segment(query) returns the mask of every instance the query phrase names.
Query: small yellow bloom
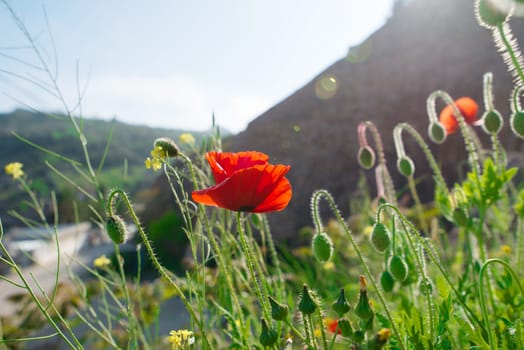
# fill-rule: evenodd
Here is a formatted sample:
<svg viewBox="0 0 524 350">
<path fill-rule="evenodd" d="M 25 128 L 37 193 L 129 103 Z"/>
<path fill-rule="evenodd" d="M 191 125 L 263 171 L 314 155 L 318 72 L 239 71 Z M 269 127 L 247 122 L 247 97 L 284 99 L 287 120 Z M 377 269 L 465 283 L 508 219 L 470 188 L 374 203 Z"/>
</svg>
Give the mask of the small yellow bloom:
<svg viewBox="0 0 524 350">
<path fill-rule="evenodd" d="M 391 330 L 387 328 L 383 328 L 379 330 L 377 334 L 379 342 L 386 342 L 389 338 L 391 335 Z"/>
<path fill-rule="evenodd" d="M 508 245 L 502 245 L 500 248 L 502 254 L 506 254 L 507 255 L 511 254 L 512 251 L 510 246 Z"/>
<path fill-rule="evenodd" d="M 194 344 L 195 340 L 194 335 L 193 337 L 193 332 L 188 330 L 180 330 L 176 331 L 172 330 L 169 335 L 168 340 L 172 345 L 172 349 L 175 350 L 184 349 L 188 347 L 193 344 Z"/>
<path fill-rule="evenodd" d="M 111 263 L 111 261 L 107 258 L 105 254 L 104 254 L 94 260 L 93 265 L 98 268 L 103 268 L 109 266 Z"/>
<path fill-rule="evenodd" d="M 150 153 L 150 154 L 153 158 L 164 159 L 167 157 L 166 153 L 163 149 L 163 148 L 159 146 L 155 146 L 153 150 Z"/>
<path fill-rule="evenodd" d="M 179 136 L 180 143 L 192 145 L 195 143 L 195 139 L 194 136 L 190 133 L 184 133 Z"/>
<path fill-rule="evenodd" d="M 148 157 L 145 161 L 145 166 L 147 169 L 151 169 L 151 168 L 155 171 L 161 169 L 162 165 L 162 160 L 159 158 L 155 158 L 157 157 L 152 158 Z"/>
<path fill-rule="evenodd" d="M 331 271 L 335 269 L 335 264 L 331 261 L 327 261 L 329 262 L 324 263 L 323 268 L 328 271 Z"/>
<path fill-rule="evenodd" d="M 22 163 L 17 162 L 13 162 L 8 164 L 5 166 L 5 171 L 7 175 L 11 175 L 15 180 L 19 178 L 24 175 L 24 173 L 22 169 L 23 165 Z"/>
</svg>

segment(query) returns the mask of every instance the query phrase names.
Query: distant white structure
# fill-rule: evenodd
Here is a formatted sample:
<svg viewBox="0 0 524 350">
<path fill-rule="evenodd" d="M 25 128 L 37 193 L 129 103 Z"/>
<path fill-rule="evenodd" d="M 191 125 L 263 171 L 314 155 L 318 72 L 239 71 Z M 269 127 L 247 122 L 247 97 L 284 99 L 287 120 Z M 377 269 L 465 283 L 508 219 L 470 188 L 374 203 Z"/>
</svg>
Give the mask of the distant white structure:
<svg viewBox="0 0 524 350">
<path fill-rule="evenodd" d="M 56 235 L 54 226 L 37 228 L 19 227 L 11 228 L 5 235 L 7 249 L 22 265 L 34 263 L 42 265 L 46 265 L 56 261 L 58 257 L 57 244 L 55 239 L 58 238 L 61 258 L 70 258 L 76 255 L 83 246 L 90 241 L 87 241 L 93 233 L 89 221 L 76 224 L 63 224 L 56 226 Z"/>
</svg>

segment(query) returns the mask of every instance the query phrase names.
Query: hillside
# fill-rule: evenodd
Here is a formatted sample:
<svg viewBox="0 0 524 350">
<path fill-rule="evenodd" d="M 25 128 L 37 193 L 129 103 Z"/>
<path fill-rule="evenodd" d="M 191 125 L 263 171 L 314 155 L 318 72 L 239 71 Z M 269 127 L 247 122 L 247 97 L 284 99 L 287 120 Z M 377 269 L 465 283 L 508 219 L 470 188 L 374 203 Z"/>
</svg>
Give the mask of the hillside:
<svg viewBox="0 0 524 350">
<path fill-rule="evenodd" d="M 428 118 L 426 112 L 426 98 L 435 90 L 446 90 L 452 97 L 471 96 L 482 105 L 482 79 L 485 72 L 493 71 L 496 107 L 508 118 L 511 78 L 493 43 L 491 33 L 476 22 L 472 0 L 413 0 L 403 7 L 383 26 L 358 47 L 350 48 L 349 54 L 322 71 L 308 83 L 254 120 L 245 131 L 230 138 L 225 145 L 230 151 L 253 149 L 269 153 L 272 161 L 292 165 L 289 175 L 295 195 L 285 212 L 270 215 L 273 231 L 281 240 L 296 241 L 296 232 L 301 226 L 312 225 L 308 205 L 313 190 L 324 187 L 334 195 L 340 208 L 347 215 L 361 171 L 356 159 L 358 149 L 357 126 L 361 121 L 370 120 L 376 124 L 384 139 L 389 168 L 399 189 L 404 184 L 395 167 L 396 158 L 392 138 L 392 130 L 398 122 L 409 122 L 426 137 Z M 446 172 L 450 185 L 459 174 L 459 165 L 465 158 L 462 141 L 458 134 L 450 136 L 445 144 L 431 148 Z M 406 147 L 416 164 L 415 176 L 421 180 L 419 187 L 423 195 L 430 193 L 432 186 L 427 164 L 413 140 L 406 136 Z M 522 142 L 514 137 L 504 138 L 509 128 L 506 120 L 502 138 L 510 151 L 522 150 Z M 524 41 L 524 21 L 512 18 L 511 25 L 516 38 Z M 374 195 L 372 171 L 367 174 Z M 321 48 L 322 42 L 311 42 Z"/>
<path fill-rule="evenodd" d="M 58 199 L 63 199 L 61 217 L 61 221 L 71 220 L 70 203 L 72 199 L 78 199 L 78 193 L 69 185 L 46 166 L 45 161 L 81 181 L 69 164 L 58 158 L 43 152 L 29 145 L 13 135 L 13 132 L 37 145 L 42 146 L 56 153 L 85 164 L 82 148 L 78 137 L 70 120 L 62 115 L 53 116 L 21 110 L 17 110 L 10 113 L 0 115 L 0 164 L 2 168 L 0 179 L 0 217 L 5 228 L 17 222 L 7 212 L 14 209 L 32 216 L 25 201 L 29 199 L 8 175 L 3 174 L 3 165 L 16 161 L 24 164 L 23 170 L 27 175 L 31 186 L 41 197 L 49 199 L 50 190 L 57 190 Z M 147 186 L 156 178 L 153 174 L 145 176 L 144 160 L 148 156 L 155 138 L 166 136 L 176 140 L 184 130 L 174 130 L 131 125 L 116 121 L 107 121 L 87 118 L 77 122 L 82 123 L 93 168 L 98 169 L 111 132 L 112 138 L 100 178 L 104 187 L 120 186 L 128 192 Z M 198 142 L 205 133 L 192 132 Z M 81 165 L 81 169 L 86 170 L 85 165 Z"/>
</svg>

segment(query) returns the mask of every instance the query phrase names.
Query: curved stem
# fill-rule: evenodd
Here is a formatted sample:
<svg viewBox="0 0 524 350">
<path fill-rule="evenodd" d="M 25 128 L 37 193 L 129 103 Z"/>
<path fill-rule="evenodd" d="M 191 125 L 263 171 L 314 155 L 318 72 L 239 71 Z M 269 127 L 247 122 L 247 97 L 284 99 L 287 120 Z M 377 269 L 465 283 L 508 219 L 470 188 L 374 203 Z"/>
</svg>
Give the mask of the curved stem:
<svg viewBox="0 0 524 350">
<path fill-rule="evenodd" d="M 321 224 L 319 210 L 319 202 L 322 197 L 326 199 L 332 212 L 341 226 L 343 227 L 345 233 L 357 255 L 358 258 L 367 277 L 374 289 L 383 307 L 387 317 L 391 324 L 393 331 L 397 338 L 400 348 L 406 349 L 397 326 L 393 318 L 390 310 L 386 302 L 386 300 L 377 283 L 370 269 L 353 237 L 351 232 L 346 223 L 343 219 L 330 193 L 325 190 L 318 190 L 314 192 L 312 199 L 312 213 L 316 228 L 321 230 Z"/>
<path fill-rule="evenodd" d="M 496 258 L 492 258 L 485 261 L 481 268 L 479 272 L 479 295 L 481 307 L 485 325 L 485 329 L 487 330 L 490 348 L 493 350 L 497 348 L 494 337 L 491 325 L 490 326 L 484 291 L 484 278 L 485 272 L 488 266 L 494 263 L 498 263 L 504 266 L 510 273 L 517 284 L 519 288 L 521 295 L 524 295 L 524 290 L 520 282 L 518 277 L 514 271 L 511 267 L 506 261 Z"/>
<path fill-rule="evenodd" d="M 158 260 L 149 240 L 141 225 L 139 220 L 126 193 L 119 189 L 115 189 L 108 195 L 107 208 L 108 215 L 114 215 L 113 210 L 113 199 L 116 195 L 120 195 L 124 201 L 130 215 L 134 223 L 153 264 L 161 275 L 173 288 L 184 304 L 191 316 L 195 321 L 201 331 L 204 342 L 209 349 L 213 349 L 213 347 L 210 343 L 202 320 L 197 317 L 196 313 L 188 300 L 178 285 L 174 282 L 169 274 Z"/>
<path fill-rule="evenodd" d="M 520 84 L 524 83 L 524 74 L 523 70 L 521 66 L 522 59 L 519 50 L 518 45 L 512 34 L 511 29 L 508 23 L 499 23 L 496 27 L 499 36 L 505 49 L 505 53 L 508 55 L 509 61 L 513 67 L 512 73 L 519 80 Z"/>
</svg>

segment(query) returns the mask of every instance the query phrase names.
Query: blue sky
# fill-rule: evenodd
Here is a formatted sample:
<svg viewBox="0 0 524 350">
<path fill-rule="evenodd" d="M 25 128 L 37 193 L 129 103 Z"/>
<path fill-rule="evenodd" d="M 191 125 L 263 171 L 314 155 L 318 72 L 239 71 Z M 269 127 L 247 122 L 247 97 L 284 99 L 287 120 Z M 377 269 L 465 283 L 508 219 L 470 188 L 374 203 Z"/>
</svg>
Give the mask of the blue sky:
<svg viewBox="0 0 524 350">
<path fill-rule="evenodd" d="M 81 91 L 87 85 L 82 103 L 82 115 L 118 119 L 129 123 L 163 127 L 202 130 L 209 128 L 213 110 L 219 124 L 235 133 L 244 129 L 248 122 L 288 96 L 337 60 L 345 56 L 349 47 L 359 44 L 384 23 L 391 13 L 392 0 L 363 1 L 359 0 L 289 0 L 243 1 L 239 0 L 205 1 L 153 0 L 149 1 L 55 0 L 7 0 L 32 35 L 53 72 L 58 71 L 58 85 L 71 109 L 77 103 L 77 75 Z M 17 29 L 12 17 L 0 0 L 0 106 L 1 113 L 25 104 L 40 110 L 63 110 L 60 100 L 13 75 L 50 82 L 45 73 L 13 59 L 39 65 L 34 53 L 26 48 L 27 42 Z M 46 23 L 46 13 L 56 50 L 55 56 Z"/>
</svg>

